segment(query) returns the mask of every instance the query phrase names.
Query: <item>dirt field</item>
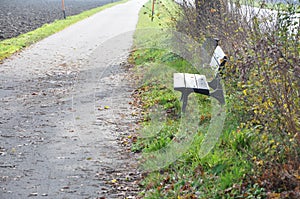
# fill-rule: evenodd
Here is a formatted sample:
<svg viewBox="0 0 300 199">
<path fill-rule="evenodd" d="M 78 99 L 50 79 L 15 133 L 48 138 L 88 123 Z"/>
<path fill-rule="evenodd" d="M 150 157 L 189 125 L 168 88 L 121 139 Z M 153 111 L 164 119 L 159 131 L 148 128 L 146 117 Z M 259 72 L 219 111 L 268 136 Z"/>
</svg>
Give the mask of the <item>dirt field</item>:
<svg viewBox="0 0 300 199">
<path fill-rule="evenodd" d="M 46 23 L 50 23 L 57 19 L 63 19 L 62 6 L 62 1 L 60 0 L 1 0 L 0 3 L 0 40 L 2 40 L 18 36 L 20 34 L 28 32 L 33 30 L 41 26 Z M 71 15 L 75 15 L 87 10 L 107 4 L 119 0 L 65 0 L 66 14 L 67 16 Z"/>
</svg>

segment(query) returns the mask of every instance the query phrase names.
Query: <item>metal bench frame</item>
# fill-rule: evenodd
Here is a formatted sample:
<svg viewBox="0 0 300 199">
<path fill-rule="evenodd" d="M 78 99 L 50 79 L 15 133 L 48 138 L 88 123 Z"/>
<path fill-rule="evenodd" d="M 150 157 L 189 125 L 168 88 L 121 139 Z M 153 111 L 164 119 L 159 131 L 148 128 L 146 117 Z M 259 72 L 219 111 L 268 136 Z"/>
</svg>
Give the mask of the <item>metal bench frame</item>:
<svg viewBox="0 0 300 199">
<path fill-rule="evenodd" d="M 214 79 L 210 82 L 206 82 L 206 76 L 204 75 L 184 73 L 173 73 L 174 86 L 174 90 L 182 92 L 181 99 L 182 103 L 183 101 L 182 110 L 183 114 L 186 110 L 186 108 L 188 101 L 188 96 L 192 93 L 197 93 L 213 97 L 217 99 L 221 105 L 225 105 L 225 100 L 223 88 L 220 82 L 221 78 L 219 74 L 220 68 L 224 66 L 227 60 L 227 58 L 222 49 L 218 46 L 218 42 L 212 57 L 210 65 L 212 67 L 217 67 L 218 72 Z M 209 91 L 211 87 L 212 91 Z"/>
</svg>

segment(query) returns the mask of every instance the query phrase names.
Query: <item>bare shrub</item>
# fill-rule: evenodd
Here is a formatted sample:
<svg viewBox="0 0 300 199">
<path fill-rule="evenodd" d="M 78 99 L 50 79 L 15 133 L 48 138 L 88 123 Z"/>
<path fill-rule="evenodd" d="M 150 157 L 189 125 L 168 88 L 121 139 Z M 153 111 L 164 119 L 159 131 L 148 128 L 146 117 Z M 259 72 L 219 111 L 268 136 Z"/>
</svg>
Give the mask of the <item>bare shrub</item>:
<svg viewBox="0 0 300 199">
<path fill-rule="evenodd" d="M 282 160 L 292 162 L 294 166 L 292 173 L 299 173 L 300 165 L 299 149 L 300 139 L 300 108 L 299 104 L 300 98 L 300 58 L 299 54 L 300 48 L 299 39 L 299 2 L 295 4 L 269 4 L 264 1 L 257 3 L 257 1 L 221 0 L 216 1 L 202 0 L 189 1 L 185 0 L 181 3 L 182 13 L 181 19 L 177 24 L 177 28 L 181 31 L 200 41 L 204 41 L 208 37 L 220 37 L 222 47 L 230 57 L 230 61 L 226 68 L 225 76 L 227 93 L 234 102 L 236 110 L 242 110 L 242 114 L 248 117 L 241 117 L 244 128 L 259 129 L 259 142 L 256 146 L 258 153 L 262 153 L 266 159 L 272 165 L 281 165 Z M 268 189 L 278 189 L 284 190 L 294 186 L 286 185 L 290 182 L 300 182 L 294 179 L 285 181 L 280 188 L 276 183 L 268 183 Z M 272 166 L 264 167 L 265 171 L 263 176 L 268 173 Z M 272 172 L 272 176 L 281 177 L 281 170 L 277 175 Z M 282 165 L 275 168 L 283 168 Z M 268 180 L 276 180 L 275 177 Z"/>
</svg>

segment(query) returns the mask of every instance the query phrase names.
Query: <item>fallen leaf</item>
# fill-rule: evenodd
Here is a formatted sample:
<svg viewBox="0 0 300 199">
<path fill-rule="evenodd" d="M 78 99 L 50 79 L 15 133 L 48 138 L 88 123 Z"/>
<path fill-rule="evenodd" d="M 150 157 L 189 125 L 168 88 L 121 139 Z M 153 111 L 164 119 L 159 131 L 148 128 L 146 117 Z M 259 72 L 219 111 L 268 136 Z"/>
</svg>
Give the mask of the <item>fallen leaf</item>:
<svg viewBox="0 0 300 199">
<path fill-rule="evenodd" d="M 113 183 L 117 183 L 117 179 L 114 179 L 110 181 Z"/>
</svg>

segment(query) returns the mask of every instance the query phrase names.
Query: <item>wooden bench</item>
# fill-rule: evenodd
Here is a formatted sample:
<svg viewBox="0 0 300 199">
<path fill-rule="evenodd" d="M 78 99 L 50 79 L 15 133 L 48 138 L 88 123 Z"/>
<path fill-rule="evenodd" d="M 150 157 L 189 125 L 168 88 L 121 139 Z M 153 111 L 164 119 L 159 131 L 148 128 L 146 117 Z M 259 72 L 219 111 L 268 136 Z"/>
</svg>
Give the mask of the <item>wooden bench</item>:
<svg viewBox="0 0 300 199">
<path fill-rule="evenodd" d="M 210 65 L 213 68 L 217 69 L 217 74 L 214 79 L 210 82 L 206 82 L 206 76 L 204 75 L 184 73 L 173 73 L 174 86 L 174 90 L 182 92 L 181 99 L 183 103 L 182 108 L 182 112 L 185 112 L 188 100 L 188 96 L 192 93 L 197 93 L 213 97 L 217 99 L 222 105 L 225 104 L 225 99 L 223 90 L 222 86 L 220 82 L 221 79 L 218 73 L 219 73 L 220 67 L 224 66 L 226 62 L 226 56 L 221 48 L 217 46 L 212 57 Z"/>
</svg>

